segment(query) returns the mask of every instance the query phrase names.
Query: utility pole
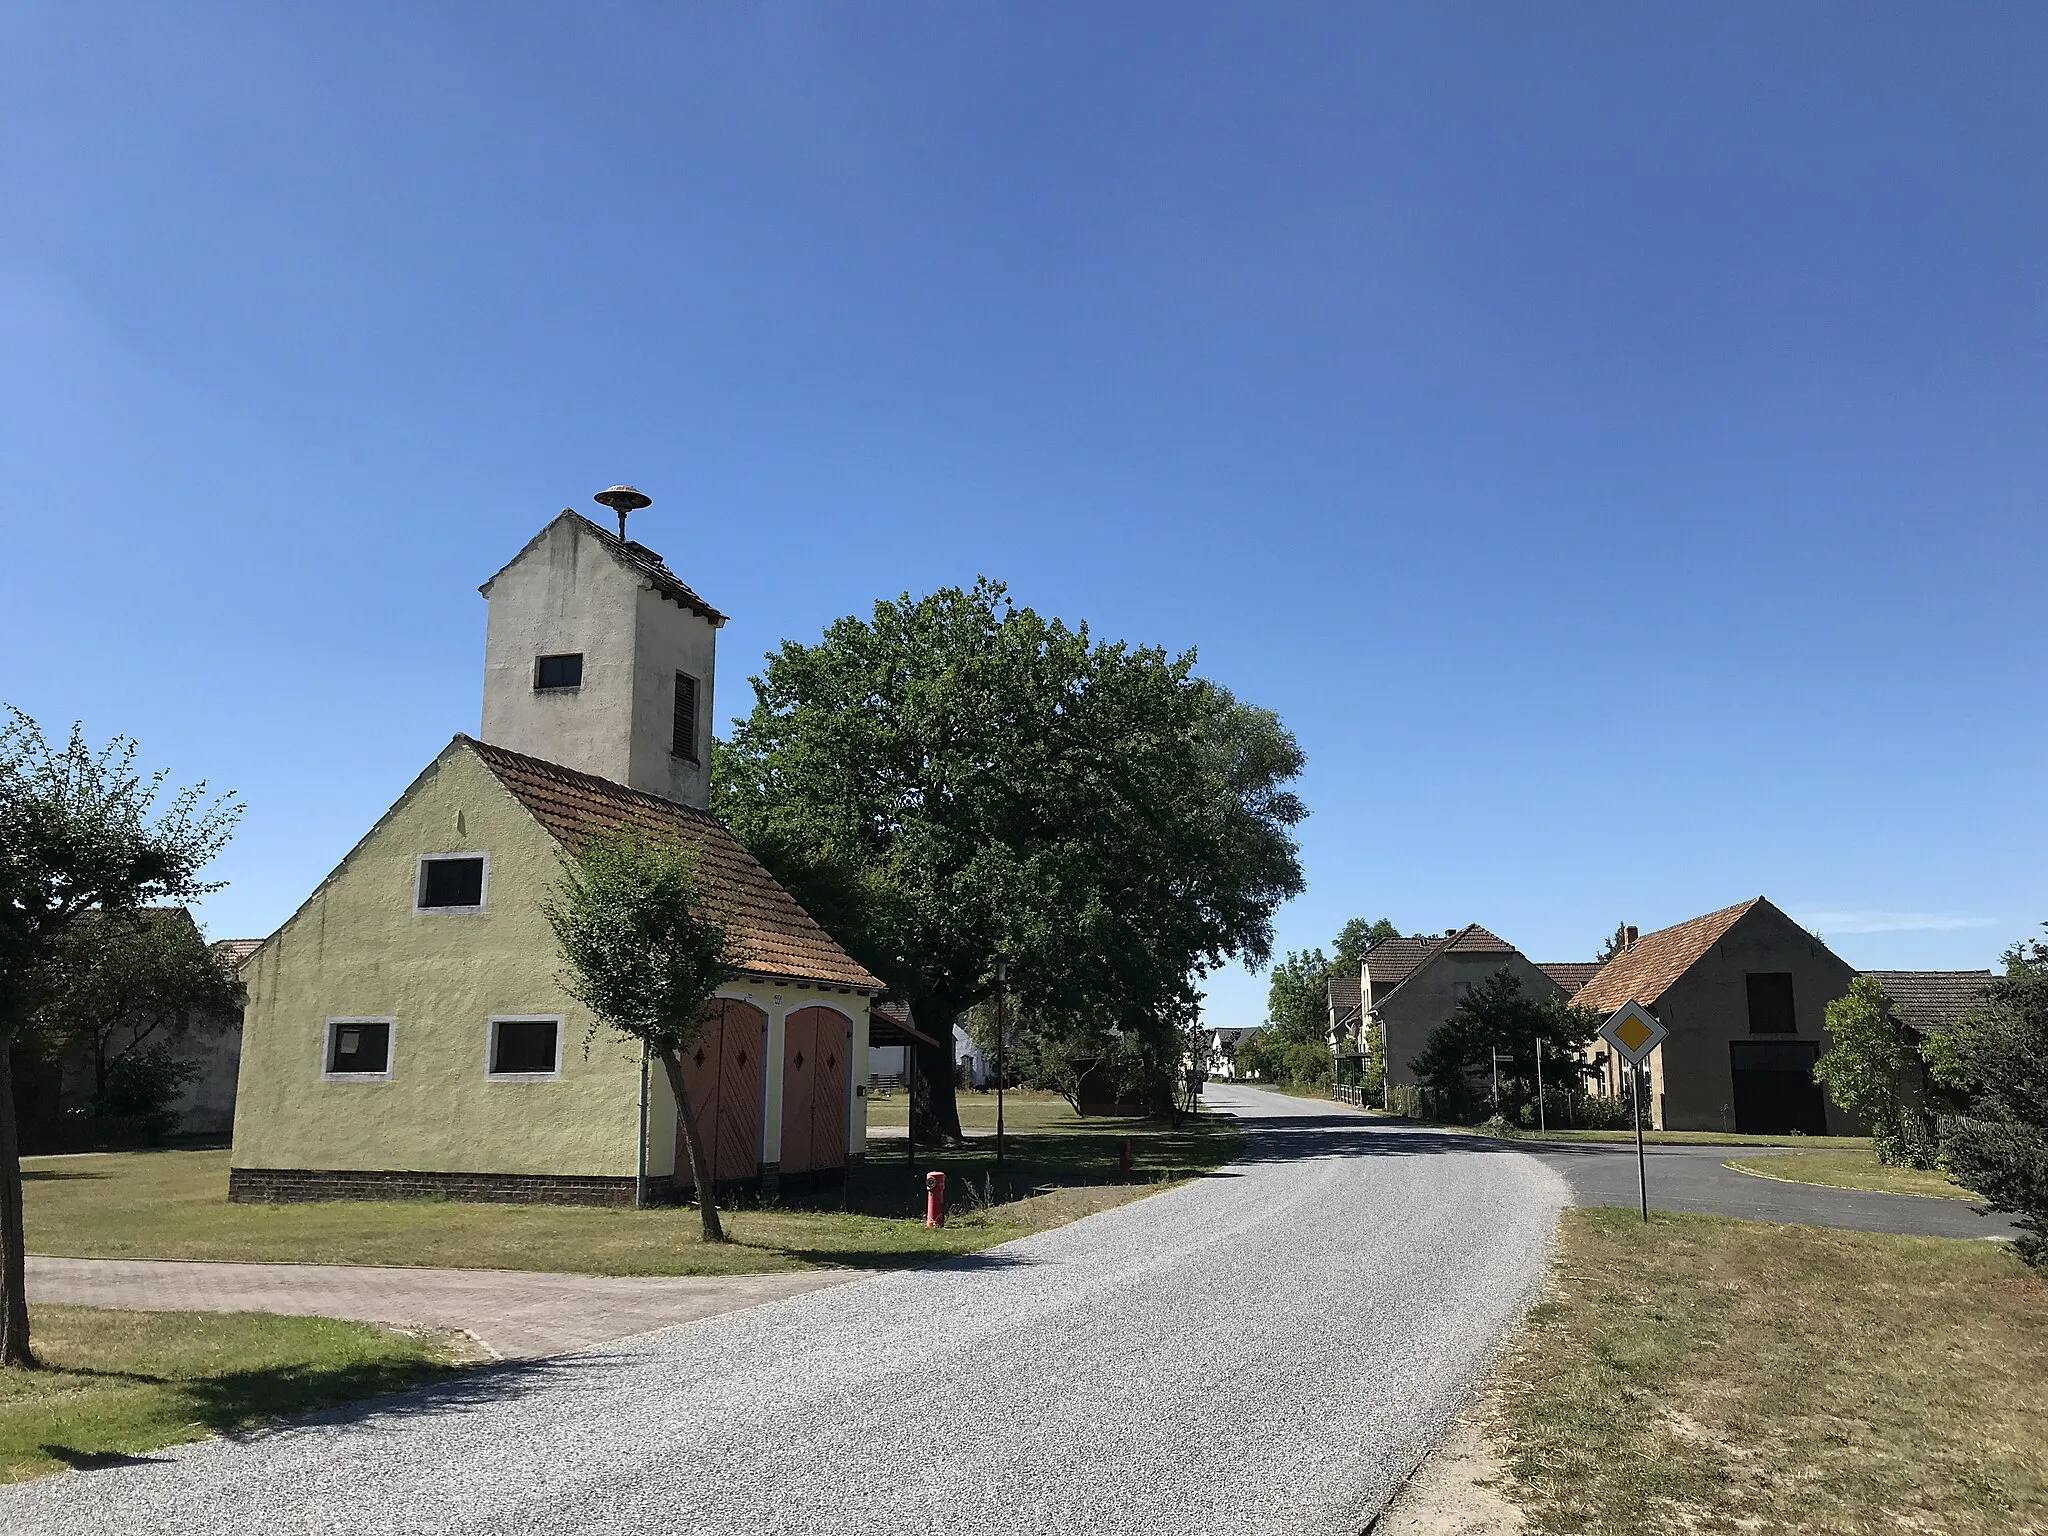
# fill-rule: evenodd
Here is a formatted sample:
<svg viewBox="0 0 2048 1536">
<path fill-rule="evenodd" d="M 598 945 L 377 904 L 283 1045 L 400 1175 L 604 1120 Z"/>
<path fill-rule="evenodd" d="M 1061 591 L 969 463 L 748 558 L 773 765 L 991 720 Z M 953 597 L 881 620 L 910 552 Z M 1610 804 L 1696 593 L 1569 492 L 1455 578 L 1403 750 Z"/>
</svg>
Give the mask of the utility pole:
<svg viewBox="0 0 2048 1536">
<path fill-rule="evenodd" d="M 1004 1092 L 1006 1038 L 1008 1026 L 1006 992 L 1007 958 L 999 954 L 995 960 L 996 999 L 997 1007 L 996 1072 L 997 1115 L 995 1163 L 998 1168 L 1003 1167 L 1005 1143 Z"/>
</svg>

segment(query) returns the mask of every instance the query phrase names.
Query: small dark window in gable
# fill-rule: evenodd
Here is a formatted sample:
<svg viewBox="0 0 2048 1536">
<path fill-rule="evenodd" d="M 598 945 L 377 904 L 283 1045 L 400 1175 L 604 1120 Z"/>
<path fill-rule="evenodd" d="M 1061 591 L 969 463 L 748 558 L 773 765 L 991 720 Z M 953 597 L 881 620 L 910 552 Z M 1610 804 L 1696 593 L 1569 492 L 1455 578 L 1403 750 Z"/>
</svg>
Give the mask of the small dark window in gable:
<svg viewBox="0 0 2048 1536">
<path fill-rule="evenodd" d="M 678 672 L 675 679 L 672 755 L 694 763 L 699 760 L 697 740 L 698 683 L 694 677 Z"/>
<path fill-rule="evenodd" d="M 551 1074 L 556 1070 L 558 1024 L 552 1020 L 501 1020 L 495 1024 L 491 1072 L 496 1075 Z"/>
<path fill-rule="evenodd" d="M 1796 1034 L 1797 1028 L 1794 1006 L 1793 979 L 1791 973 L 1748 973 L 1746 977 L 1749 1026 L 1751 1034 Z"/>
<path fill-rule="evenodd" d="M 484 859 L 480 856 L 423 859 L 420 868 L 418 904 L 421 909 L 477 908 L 483 905 Z"/>
<path fill-rule="evenodd" d="M 562 690 L 579 688 L 582 681 L 583 667 L 583 655 L 577 653 L 539 656 L 536 660 L 534 684 L 536 691 Z"/>
<path fill-rule="evenodd" d="M 389 1022 L 357 1021 L 339 1021 L 331 1026 L 328 1070 L 330 1074 L 382 1074 L 388 1071 L 390 1028 Z"/>
</svg>

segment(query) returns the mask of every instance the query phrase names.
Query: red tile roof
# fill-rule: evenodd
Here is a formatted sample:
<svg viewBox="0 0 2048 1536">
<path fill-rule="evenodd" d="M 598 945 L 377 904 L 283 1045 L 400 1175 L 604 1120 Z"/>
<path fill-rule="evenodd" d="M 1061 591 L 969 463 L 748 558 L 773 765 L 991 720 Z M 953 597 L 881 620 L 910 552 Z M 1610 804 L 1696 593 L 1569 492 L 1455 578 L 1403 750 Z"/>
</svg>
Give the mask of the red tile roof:
<svg viewBox="0 0 2048 1536">
<path fill-rule="evenodd" d="M 1384 939 L 1370 946 L 1364 956 L 1365 970 L 1375 992 L 1403 982 L 1443 942 L 1439 936 L 1425 937 L 1400 937 Z"/>
<path fill-rule="evenodd" d="M 1764 901 L 1760 897 L 1641 936 L 1633 947 L 1613 956 L 1572 998 L 1577 1005 L 1610 1012 L 1633 1000 L 1649 1007 L 1700 959 L 1746 914 Z"/>
<path fill-rule="evenodd" d="M 1369 947 L 1365 956 L 1374 993 L 1372 1005 L 1376 1010 L 1415 974 L 1439 955 L 1451 952 L 1514 955 L 1520 953 L 1512 946 L 1478 924 L 1469 924 L 1439 937 L 1389 939 Z M 1387 972 L 1394 977 L 1391 990 L 1382 991 L 1381 968 L 1372 962 L 1383 949 L 1389 950 Z"/>
<path fill-rule="evenodd" d="M 265 943 L 265 939 L 251 938 L 218 940 L 210 946 L 214 953 L 222 959 L 232 969 L 237 968 Z"/>
<path fill-rule="evenodd" d="M 701 860 L 711 914 L 726 925 L 737 962 L 752 974 L 879 991 L 883 984 L 851 958 L 772 877 L 721 822 L 707 812 L 566 767 L 458 736 L 536 819 L 566 847 L 574 848 L 589 834 L 630 825 L 647 832 L 674 837 L 694 849 Z"/>
<path fill-rule="evenodd" d="M 1602 967 L 1601 962 L 1536 962 L 1537 968 L 1556 982 L 1568 998 L 1575 996 Z"/>
</svg>

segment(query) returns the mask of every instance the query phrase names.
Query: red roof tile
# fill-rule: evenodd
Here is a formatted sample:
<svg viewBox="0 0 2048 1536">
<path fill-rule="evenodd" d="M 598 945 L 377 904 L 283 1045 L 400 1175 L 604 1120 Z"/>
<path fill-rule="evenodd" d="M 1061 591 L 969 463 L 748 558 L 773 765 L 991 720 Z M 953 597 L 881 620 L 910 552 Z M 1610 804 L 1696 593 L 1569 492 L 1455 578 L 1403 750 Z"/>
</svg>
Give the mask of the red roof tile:
<svg viewBox="0 0 2048 1536">
<path fill-rule="evenodd" d="M 877 991 L 883 984 L 851 958 L 773 878 L 718 819 L 706 812 L 569 768 L 459 736 L 493 774 L 551 834 L 570 849 L 591 833 L 630 825 L 651 833 L 672 836 L 694 849 L 701 860 L 711 914 L 726 925 L 737 962 L 751 973 Z"/>
<path fill-rule="evenodd" d="M 1536 962 L 1537 968 L 1556 982 L 1568 998 L 1575 996 L 1602 967 L 1602 962 Z"/>
<path fill-rule="evenodd" d="M 1613 956 L 1572 999 L 1577 1005 L 1609 1012 L 1632 1000 L 1649 1007 L 1700 959 L 1744 916 L 1764 899 L 1760 897 L 1641 936 L 1633 947 Z"/>
</svg>

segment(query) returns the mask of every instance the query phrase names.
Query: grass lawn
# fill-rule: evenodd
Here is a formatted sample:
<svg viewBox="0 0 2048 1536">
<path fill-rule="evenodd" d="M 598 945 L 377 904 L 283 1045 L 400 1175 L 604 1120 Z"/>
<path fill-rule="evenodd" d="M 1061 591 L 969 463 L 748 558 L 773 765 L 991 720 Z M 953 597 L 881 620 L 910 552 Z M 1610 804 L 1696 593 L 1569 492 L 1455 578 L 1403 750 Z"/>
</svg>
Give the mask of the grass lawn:
<svg viewBox="0 0 2048 1536">
<path fill-rule="evenodd" d="M 411 1336 L 371 1324 L 268 1315 L 135 1312 L 39 1305 L 32 1310 L 32 1338 L 47 1370 L 0 1372 L 0 1481 L 14 1481 L 72 1467 L 103 1465 L 168 1445 L 244 1428 L 265 1419 L 415 1387 L 452 1375 L 459 1358 L 451 1341 Z"/>
<path fill-rule="evenodd" d="M 871 1161 L 850 1174 L 842 1209 L 750 1208 L 727 1212 L 727 1245 L 704 1245 L 697 1237 L 695 1211 L 482 1204 L 436 1200 L 358 1201 L 263 1205 L 229 1204 L 225 1151 L 162 1151 L 24 1160 L 27 1243 L 32 1252 L 69 1256 L 487 1267 L 621 1275 L 754 1273 L 818 1266 L 893 1267 L 980 1249 L 1144 1193 L 1227 1162 L 1241 1143 L 1233 1122 L 1205 1117 L 1174 1130 L 1144 1122 L 1087 1122 L 1089 1131 L 1041 1132 L 1014 1138 L 998 1170 L 992 1141 L 936 1153 L 920 1148 L 914 1167 L 905 1164 L 906 1143 L 876 1141 Z M 934 1167 L 949 1174 L 949 1225 L 936 1231 L 922 1226 L 924 1172 Z M 1119 1179 L 1119 1153 L 1126 1135 L 1135 1153 L 1130 1184 Z"/>
<path fill-rule="evenodd" d="M 1513 1494 L 1547 1536 L 1656 1536 L 1660 1533 L 2048 1532 L 2048 1277 L 2026 1270 L 2002 1244 L 1889 1236 L 1659 1212 L 1647 1226 L 1625 1210 L 1575 1209 L 1564 1212 L 1550 1290 L 1496 1367 L 1487 1406 Z"/>
<path fill-rule="evenodd" d="M 1004 1094 L 1004 1117 L 1006 1132 L 1026 1132 L 1050 1128 L 1070 1130 L 1101 1127 L 1124 1122 L 1103 1117 L 1080 1118 L 1061 1095 L 1049 1091 L 1012 1089 Z M 956 1096 L 963 1131 L 993 1130 L 996 1123 L 996 1097 L 995 1093 L 961 1089 Z M 900 1092 L 868 1099 L 869 1127 L 903 1127 L 907 1124 L 908 1096 Z"/>
<path fill-rule="evenodd" d="M 1936 1196 L 1965 1200 L 1982 1200 L 1980 1196 L 1960 1185 L 1938 1170 L 1924 1170 L 1882 1164 L 1867 1144 L 1855 1149 L 1830 1149 L 1727 1162 L 1729 1167 L 1770 1177 L 1850 1189 Z"/>
</svg>

